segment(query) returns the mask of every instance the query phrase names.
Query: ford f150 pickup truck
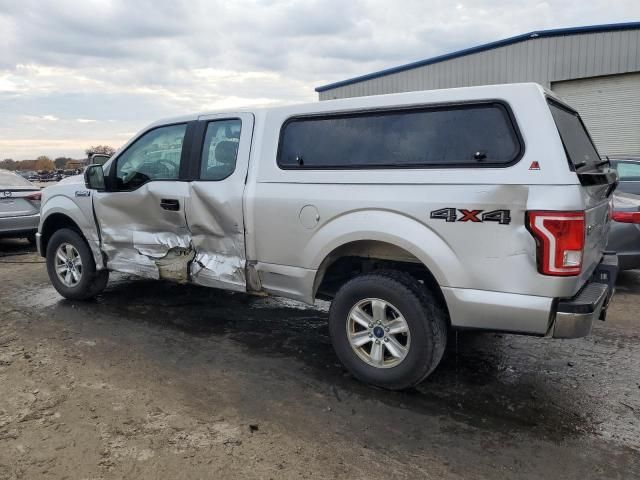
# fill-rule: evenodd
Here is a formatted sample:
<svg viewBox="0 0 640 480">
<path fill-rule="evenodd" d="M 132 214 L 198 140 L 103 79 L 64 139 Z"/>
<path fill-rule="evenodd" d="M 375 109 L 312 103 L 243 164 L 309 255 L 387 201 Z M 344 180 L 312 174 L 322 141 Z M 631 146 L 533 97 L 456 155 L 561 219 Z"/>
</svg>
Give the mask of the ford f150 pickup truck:
<svg viewBox="0 0 640 480">
<path fill-rule="evenodd" d="M 55 289 L 67 299 L 90 299 L 105 289 L 110 271 L 250 293 L 275 295 L 312 303 L 318 298 L 331 300 L 329 330 L 337 356 L 357 379 L 393 390 L 417 385 L 437 367 L 452 329 L 479 329 L 562 338 L 588 336 L 594 320 L 604 318 L 617 273 L 617 255 L 605 251 L 610 219 L 610 198 L 618 176 L 599 155 L 577 112 L 537 84 L 513 84 L 394 94 L 280 107 L 193 115 L 156 122 L 140 132 L 103 165 L 88 166 L 82 183 L 67 182 L 44 190 L 37 244 Z"/>
</svg>

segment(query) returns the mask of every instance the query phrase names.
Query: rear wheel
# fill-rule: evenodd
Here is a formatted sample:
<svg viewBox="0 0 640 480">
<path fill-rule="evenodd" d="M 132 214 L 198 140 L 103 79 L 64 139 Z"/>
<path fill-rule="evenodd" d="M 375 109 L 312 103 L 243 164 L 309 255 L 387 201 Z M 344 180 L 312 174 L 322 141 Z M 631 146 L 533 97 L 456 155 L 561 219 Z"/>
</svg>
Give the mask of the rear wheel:
<svg viewBox="0 0 640 480">
<path fill-rule="evenodd" d="M 394 390 L 404 389 L 417 385 L 436 368 L 442 357 L 446 344 L 447 321 L 446 315 L 430 291 L 408 274 L 397 271 L 382 271 L 358 276 L 346 283 L 338 292 L 331 306 L 329 322 L 331 338 L 336 353 L 347 369 L 357 378 L 367 383 Z"/>
<path fill-rule="evenodd" d="M 46 257 L 47 269 L 50 280 L 54 287 L 63 297 L 74 300 L 82 300 L 92 298 L 103 290 L 107 285 L 109 274 L 106 270 L 97 271 L 92 254 L 85 240 L 76 231 L 69 229 L 60 229 L 52 235 L 47 245 Z"/>
</svg>

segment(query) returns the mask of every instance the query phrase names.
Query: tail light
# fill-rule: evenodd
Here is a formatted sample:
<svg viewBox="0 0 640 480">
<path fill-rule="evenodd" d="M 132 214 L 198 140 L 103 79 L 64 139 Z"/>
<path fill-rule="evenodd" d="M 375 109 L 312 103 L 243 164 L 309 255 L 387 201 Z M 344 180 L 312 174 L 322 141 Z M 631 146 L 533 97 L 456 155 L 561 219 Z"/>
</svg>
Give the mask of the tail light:
<svg viewBox="0 0 640 480">
<path fill-rule="evenodd" d="M 556 276 L 571 276 L 580 274 L 582 266 L 582 260 L 585 241 L 585 212 L 529 211 L 527 215 L 528 228 L 536 240 L 538 247 L 538 269 L 541 274 Z"/>
<path fill-rule="evenodd" d="M 630 212 L 614 211 L 612 215 L 612 219 L 617 222 L 624 223 L 629 223 L 640 224 L 640 212 Z"/>
<path fill-rule="evenodd" d="M 33 201 L 41 201 L 42 193 L 40 192 L 36 192 L 24 197 L 28 200 Z"/>
</svg>

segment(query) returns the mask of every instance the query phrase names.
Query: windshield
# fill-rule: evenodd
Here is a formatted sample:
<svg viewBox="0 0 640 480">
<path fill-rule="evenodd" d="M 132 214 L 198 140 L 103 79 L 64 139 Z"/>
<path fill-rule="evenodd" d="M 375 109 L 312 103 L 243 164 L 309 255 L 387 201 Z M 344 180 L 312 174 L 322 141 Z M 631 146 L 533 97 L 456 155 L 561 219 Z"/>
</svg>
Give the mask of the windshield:
<svg viewBox="0 0 640 480">
<path fill-rule="evenodd" d="M 586 168 L 592 169 L 597 167 L 601 160 L 595 147 L 578 113 L 556 102 L 549 100 L 549 106 L 560 135 L 569 161 L 575 170 Z"/>
<path fill-rule="evenodd" d="M 35 188 L 32 183 L 20 176 L 12 172 L 4 170 L 0 170 L 0 187 L 28 187 Z"/>
<path fill-rule="evenodd" d="M 619 177 L 621 181 L 640 181 L 640 161 L 630 161 L 612 160 L 612 167 L 616 169 L 618 173 Z"/>
</svg>

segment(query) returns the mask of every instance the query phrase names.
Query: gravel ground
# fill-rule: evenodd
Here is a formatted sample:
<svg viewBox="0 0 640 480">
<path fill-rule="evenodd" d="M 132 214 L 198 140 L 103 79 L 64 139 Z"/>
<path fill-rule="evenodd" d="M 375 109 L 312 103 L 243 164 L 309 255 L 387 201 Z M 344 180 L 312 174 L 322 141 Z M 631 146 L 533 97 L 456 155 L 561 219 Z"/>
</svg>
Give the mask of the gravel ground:
<svg viewBox="0 0 640 480">
<path fill-rule="evenodd" d="M 607 322 L 599 322 L 590 338 L 566 341 L 497 334 L 460 333 L 453 335 L 441 367 L 415 391 L 396 393 L 367 387 L 352 379 L 339 364 L 329 344 L 325 304 L 311 309 L 297 303 L 114 275 L 107 290 L 94 302 L 71 302 L 61 299 L 49 284 L 42 260 L 21 240 L 0 240 L 0 479 L 65 478 L 214 478 L 485 479 L 532 478 L 631 479 L 640 477 L 640 272 L 623 273 Z"/>
</svg>

